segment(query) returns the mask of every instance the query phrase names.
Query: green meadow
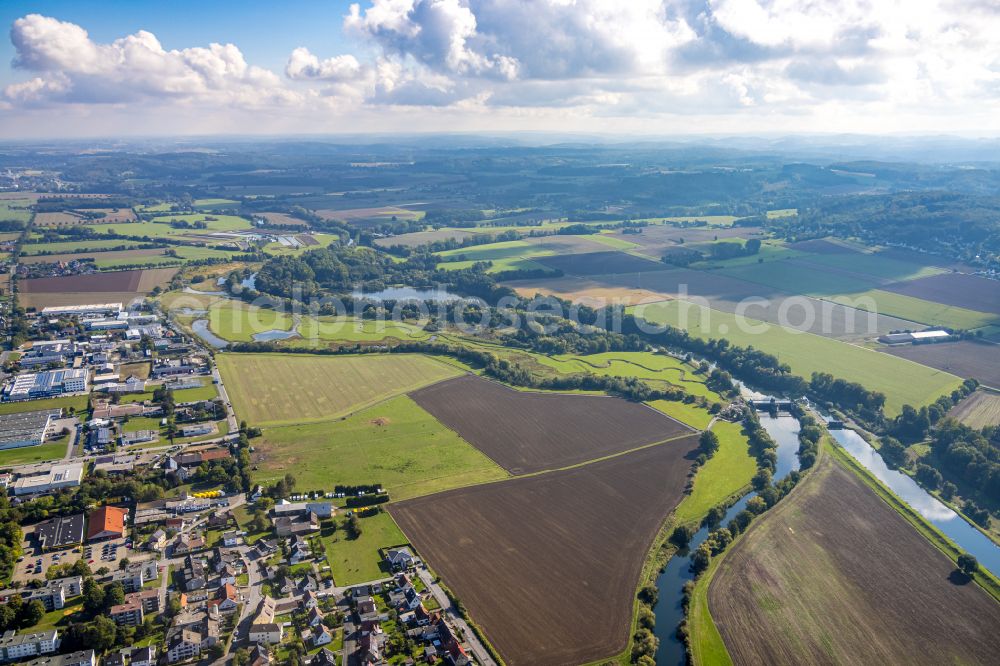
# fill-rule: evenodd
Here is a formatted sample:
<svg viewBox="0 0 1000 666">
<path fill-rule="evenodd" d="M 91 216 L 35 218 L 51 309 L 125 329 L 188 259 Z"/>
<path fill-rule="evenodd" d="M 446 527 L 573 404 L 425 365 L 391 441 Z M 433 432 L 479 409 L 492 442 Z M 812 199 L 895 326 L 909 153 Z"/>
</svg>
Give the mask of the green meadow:
<svg viewBox="0 0 1000 666">
<path fill-rule="evenodd" d="M 807 379 L 815 372 L 827 372 L 838 378 L 860 383 L 868 389 L 886 394 L 886 413 L 891 416 L 898 414 L 904 404 L 920 406 L 929 404 L 945 393 L 949 393 L 961 384 L 961 379 L 951 374 L 876 351 L 833 339 L 783 328 L 779 326 L 745 318 L 743 327 L 735 315 L 680 301 L 670 301 L 638 306 L 630 310 L 648 321 L 686 329 L 690 334 L 703 338 L 725 338 L 740 346 L 751 346 L 776 356 L 791 367 L 793 372 Z"/>
</svg>

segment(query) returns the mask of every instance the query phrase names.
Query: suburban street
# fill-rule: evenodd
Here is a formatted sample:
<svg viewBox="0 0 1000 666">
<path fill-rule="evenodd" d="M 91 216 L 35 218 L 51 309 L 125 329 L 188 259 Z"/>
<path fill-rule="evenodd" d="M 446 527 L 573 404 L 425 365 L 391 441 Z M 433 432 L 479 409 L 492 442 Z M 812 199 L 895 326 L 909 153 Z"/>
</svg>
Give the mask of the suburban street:
<svg viewBox="0 0 1000 666">
<path fill-rule="evenodd" d="M 418 576 L 440 605 L 448 621 L 460 630 L 476 661 L 485 666 L 496 666 L 496 662 L 492 658 L 473 630 L 468 625 L 454 606 L 445 591 L 435 582 L 426 568 L 421 566 L 417 570 Z"/>
</svg>

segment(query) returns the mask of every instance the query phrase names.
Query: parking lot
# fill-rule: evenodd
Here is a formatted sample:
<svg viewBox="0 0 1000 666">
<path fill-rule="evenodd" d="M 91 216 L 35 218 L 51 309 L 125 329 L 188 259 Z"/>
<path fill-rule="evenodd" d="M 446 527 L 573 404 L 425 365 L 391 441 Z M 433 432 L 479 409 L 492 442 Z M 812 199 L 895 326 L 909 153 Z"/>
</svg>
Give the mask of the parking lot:
<svg viewBox="0 0 1000 666">
<path fill-rule="evenodd" d="M 126 540 L 121 538 L 107 541 L 86 544 L 72 548 L 42 553 L 31 533 L 31 527 L 25 529 L 25 539 L 23 543 L 23 558 L 16 564 L 13 580 L 23 583 L 33 579 L 45 579 L 45 573 L 51 566 L 67 563 L 73 563 L 82 558 L 94 572 L 104 566 L 113 571 L 117 570 L 121 559 L 128 558 L 132 561 L 142 559 L 141 554 L 130 550 L 125 546 Z"/>
</svg>

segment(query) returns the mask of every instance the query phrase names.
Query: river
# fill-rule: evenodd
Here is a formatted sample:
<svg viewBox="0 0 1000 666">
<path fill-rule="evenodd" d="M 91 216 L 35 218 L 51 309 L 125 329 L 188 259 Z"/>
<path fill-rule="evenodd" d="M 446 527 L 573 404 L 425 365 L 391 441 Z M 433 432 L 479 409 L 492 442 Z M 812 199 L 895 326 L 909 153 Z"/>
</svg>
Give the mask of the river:
<svg viewBox="0 0 1000 666">
<path fill-rule="evenodd" d="M 829 432 L 846 451 L 885 485 L 929 522 L 936 527 L 963 550 L 975 556 L 981 566 L 996 574 L 1000 574 L 1000 547 L 947 506 L 924 490 L 909 476 L 888 466 L 877 451 L 854 430 L 844 429 Z"/>
<path fill-rule="evenodd" d="M 717 526 L 711 528 L 706 526 L 699 529 L 692 538 L 687 549 L 678 552 L 669 561 L 656 580 L 658 591 L 658 602 L 655 608 L 656 623 L 655 634 L 659 640 L 659 647 L 656 656 L 657 665 L 682 666 L 687 662 L 685 646 L 676 636 L 676 628 L 684 617 L 682 605 L 684 584 L 694 578 L 690 568 L 690 556 Z M 777 460 L 774 477 L 776 482 L 792 471 L 799 469 L 798 452 L 799 445 L 798 438 L 799 424 L 796 418 L 786 415 L 773 417 L 766 413 L 758 413 L 760 423 L 777 445 Z M 757 492 L 750 492 L 729 508 L 720 524 L 724 526 L 737 514 L 744 509 L 747 503 Z"/>
<path fill-rule="evenodd" d="M 192 324 L 192 330 L 202 339 L 207 343 L 217 349 L 222 349 L 228 346 L 229 342 L 215 335 L 209 328 L 209 321 L 206 319 L 197 319 Z"/>
</svg>

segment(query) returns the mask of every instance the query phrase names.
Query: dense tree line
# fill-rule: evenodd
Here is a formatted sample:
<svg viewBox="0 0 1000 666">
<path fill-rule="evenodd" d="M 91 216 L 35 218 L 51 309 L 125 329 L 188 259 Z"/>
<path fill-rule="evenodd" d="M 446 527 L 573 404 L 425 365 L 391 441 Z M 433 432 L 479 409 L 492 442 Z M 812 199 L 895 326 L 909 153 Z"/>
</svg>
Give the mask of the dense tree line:
<svg viewBox="0 0 1000 666">
<path fill-rule="evenodd" d="M 992 426 L 978 431 L 951 418 L 944 418 L 931 433 L 931 460 L 938 461 L 937 470 L 946 478 L 971 491 L 964 494 L 979 498 L 991 507 L 1000 506 L 1000 427 Z M 974 499 L 971 507 L 974 513 L 984 519 L 977 522 L 988 522 L 988 513 L 980 514 Z"/>
<path fill-rule="evenodd" d="M 969 260 L 993 257 L 994 262 L 1000 253 L 1000 198 L 950 192 L 902 192 L 869 196 L 824 197 L 800 208 L 797 216 L 767 220 L 766 224 L 791 238 L 832 236 L 860 238 L 874 244 L 902 244 L 935 253 L 943 253 Z"/>
</svg>

